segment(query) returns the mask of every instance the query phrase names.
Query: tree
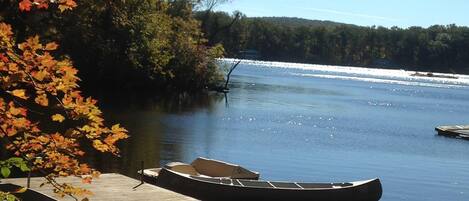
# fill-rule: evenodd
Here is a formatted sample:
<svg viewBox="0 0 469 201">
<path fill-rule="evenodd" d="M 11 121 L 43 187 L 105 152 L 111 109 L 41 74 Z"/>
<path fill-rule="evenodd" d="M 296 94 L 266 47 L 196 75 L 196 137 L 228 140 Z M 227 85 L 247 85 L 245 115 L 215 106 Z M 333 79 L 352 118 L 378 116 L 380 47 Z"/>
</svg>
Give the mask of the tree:
<svg viewBox="0 0 469 201">
<path fill-rule="evenodd" d="M 219 23 L 218 15 L 213 15 L 213 10 L 218 6 L 232 1 L 230 0 L 196 0 L 195 5 L 195 10 L 199 10 L 199 14 L 198 18 L 201 22 L 201 26 L 203 30 L 210 30 L 206 31 L 208 39 L 210 45 L 217 44 L 213 42 L 218 33 L 225 30 L 229 30 L 233 25 L 236 22 L 242 17 L 242 13 L 238 11 L 234 11 L 232 19 L 228 22 L 224 23 Z M 211 22 L 208 21 L 211 20 Z"/>
<path fill-rule="evenodd" d="M 208 13 L 209 12 L 213 11 L 213 9 L 220 5 L 224 4 L 225 3 L 231 2 L 231 0 L 195 0 L 196 7 L 194 8 L 197 10 L 202 10 Z"/>
<path fill-rule="evenodd" d="M 40 33 L 60 43 L 62 51 L 66 52 L 74 61 L 76 68 L 80 70 L 80 76 L 85 81 L 82 87 L 95 89 L 97 85 L 105 89 L 127 90 L 134 92 L 142 90 L 150 91 L 155 93 L 171 91 L 192 91 L 201 90 L 213 85 L 222 78 L 215 63 L 217 57 L 221 57 L 223 52 L 219 45 L 209 45 L 200 29 L 200 22 L 194 19 L 191 1 L 178 0 L 174 1 L 148 0 L 117 0 L 109 1 L 81 0 L 79 7 L 63 15 L 46 13 L 51 17 L 41 21 L 41 26 L 48 23 L 51 28 Z M 37 23 L 27 23 L 27 30 L 42 30 Z M 9 18 L 12 22 L 17 22 L 17 20 Z"/>
<path fill-rule="evenodd" d="M 94 90 L 98 87 L 107 91 L 145 92 L 160 93 L 187 91 L 199 91 L 216 84 L 222 79 L 217 67 L 213 65 L 218 57 L 222 56 L 220 47 L 215 44 L 208 44 L 206 38 L 200 30 L 201 23 L 194 18 L 194 11 L 195 1 L 189 0 L 106 0 L 102 1 L 90 0 L 80 0 L 79 5 L 70 12 L 56 13 L 54 9 L 33 9 L 34 15 L 27 15 L 20 13 L 17 4 L 9 4 L 12 0 L 0 1 L 0 18 L 15 27 L 15 37 L 21 42 L 31 35 L 38 34 L 47 41 L 55 41 L 61 46 L 60 53 L 67 54 L 74 61 L 74 65 L 79 71 L 79 76 L 83 79 L 82 88 Z M 178 75 L 174 72 L 184 72 Z M 184 62 L 180 58 L 187 58 Z M 184 57 L 179 54 L 184 53 Z M 211 54 L 215 52 L 220 54 Z"/>
<path fill-rule="evenodd" d="M 17 44 L 14 38 L 14 33 L 11 26 L 0 21 L 0 137 L 2 141 L 2 147 L 8 154 L 9 158 L 4 158 L 0 163 L 2 176 L 8 177 L 13 167 L 18 167 L 23 171 L 33 171 L 45 176 L 45 183 L 51 184 L 59 195 L 88 195 L 91 191 L 74 187 L 65 183 L 58 183 L 54 178 L 61 176 L 78 176 L 83 178 L 83 182 L 89 183 L 94 178 L 99 177 L 99 172 L 79 160 L 86 154 L 81 148 L 88 145 L 101 152 L 117 155 L 119 151 L 115 142 L 128 137 L 127 131 L 118 124 L 109 127 L 105 126 L 101 110 L 96 106 L 97 101 L 89 97 L 82 97 L 78 84 L 77 71 L 69 59 L 55 59 L 54 51 L 59 47 L 53 42 L 42 44 L 38 35 L 30 37 L 24 42 Z M 61 0 L 57 1 L 49 0 L 22 0 L 17 4 L 20 11 L 27 12 L 51 8 L 56 8 L 61 12 L 67 12 L 77 6 L 73 0 Z M 2 193 L 3 199 L 10 194 Z"/>
</svg>

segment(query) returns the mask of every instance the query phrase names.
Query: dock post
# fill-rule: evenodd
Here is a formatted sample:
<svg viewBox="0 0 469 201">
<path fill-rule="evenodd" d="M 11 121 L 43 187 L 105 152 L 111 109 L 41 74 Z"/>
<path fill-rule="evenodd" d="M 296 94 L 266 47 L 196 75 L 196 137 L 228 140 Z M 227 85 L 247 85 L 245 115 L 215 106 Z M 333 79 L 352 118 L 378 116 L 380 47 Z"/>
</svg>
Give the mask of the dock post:
<svg viewBox="0 0 469 201">
<path fill-rule="evenodd" d="M 143 174 L 144 172 L 144 161 L 141 161 L 140 177 L 140 184 L 139 184 L 136 186 L 132 188 L 135 189 L 144 184 L 144 178 L 143 180 L 144 176 Z"/>
<path fill-rule="evenodd" d="M 31 174 L 31 171 L 28 171 L 27 183 L 27 187 L 29 190 L 30 186 Z"/>
</svg>

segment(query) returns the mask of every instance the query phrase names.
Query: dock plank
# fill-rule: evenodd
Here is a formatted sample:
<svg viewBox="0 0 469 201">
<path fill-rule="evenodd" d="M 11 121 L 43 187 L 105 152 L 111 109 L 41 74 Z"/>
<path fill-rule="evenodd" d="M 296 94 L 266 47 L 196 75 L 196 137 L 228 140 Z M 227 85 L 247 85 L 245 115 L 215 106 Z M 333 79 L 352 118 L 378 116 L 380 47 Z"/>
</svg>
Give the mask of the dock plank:
<svg viewBox="0 0 469 201">
<path fill-rule="evenodd" d="M 100 178 L 93 180 L 93 184 L 83 184 L 80 178 L 72 177 L 58 178 L 57 182 L 66 182 L 78 187 L 82 187 L 91 190 L 94 194 L 93 196 L 89 196 L 89 199 L 93 201 L 150 201 L 154 200 L 163 201 L 194 201 L 196 199 L 171 191 L 149 184 L 144 184 L 135 189 L 132 188 L 140 183 L 140 181 L 119 174 L 111 173 L 109 174 L 102 174 Z M 41 187 L 38 186 L 45 181 L 43 178 L 31 178 L 31 189 L 32 189 L 63 201 L 74 201 L 74 199 L 70 197 L 60 198 L 53 193 L 53 189 L 51 185 L 45 185 Z M 15 178 L 13 179 L 2 179 L 2 183 L 11 183 L 23 186 L 26 186 L 26 178 Z"/>
</svg>

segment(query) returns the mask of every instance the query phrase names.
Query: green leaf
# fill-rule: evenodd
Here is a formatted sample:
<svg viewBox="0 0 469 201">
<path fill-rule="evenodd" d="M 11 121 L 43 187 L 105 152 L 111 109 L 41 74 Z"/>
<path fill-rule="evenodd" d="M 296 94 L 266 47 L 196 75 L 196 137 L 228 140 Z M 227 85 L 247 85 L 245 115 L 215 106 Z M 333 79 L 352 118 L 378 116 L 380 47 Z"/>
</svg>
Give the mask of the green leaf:
<svg viewBox="0 0 469 201">
<path fill-rule="evenodd" d="M 6 161 L 14 164 L 24 163 L 24 160 L 21 158 L 17 157 L 13 157 L 11 158 L 10 158 Z"/>
<path fill-rule="evenodd" d="M 2 167 L 1 169 L 1 173 L 4 178 L 7 178 L 10 174 L 11 172 L 9 168 L 7 167 Z"/>
<path fill-rule="evenodd" d="M 23 163 L 18 167 L 22 170 L 20 171 L 26 172 L 30 171 L 30 168 L 24 163 Z"/>
<path fill-rule="evenodd" d="M 19 201 L 21 200 L 14 195 L 10 193 L 12 192 L 8 192 L 0 191 L 0 200 L 3 201 Z"/>
<path fill-rule="evenodd" d="M 11 195 L 9 195 L 6 197 L 7 201 L 15 201 L 19 200 L 16 196 L 9 194 Z"/>
</svg>

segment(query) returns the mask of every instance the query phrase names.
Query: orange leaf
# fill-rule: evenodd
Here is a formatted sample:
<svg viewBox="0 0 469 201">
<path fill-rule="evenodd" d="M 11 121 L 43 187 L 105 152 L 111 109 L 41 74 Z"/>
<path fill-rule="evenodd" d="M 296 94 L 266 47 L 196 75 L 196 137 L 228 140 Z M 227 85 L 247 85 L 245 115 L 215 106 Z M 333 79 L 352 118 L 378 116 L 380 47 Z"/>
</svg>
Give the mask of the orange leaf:
<svg viewBox="0 0 469 201">
<path fill-rule="evenodd" d="M 9 61 L 9 59 L 2 53 L 0 53 L 0 61 L 5 62 L 5 63 Z"/>
<path fill-rule="evenodd" d="M 64 12 L 68 7 L 63 5 L 59 5 L 58 7 L 61 12 Z"/>
<path fill-rule="evenodd" d="M 43 143 L 47 143 L 51 140 L 50 139 L 44 136 L 40 136 L 36 139 Z"/>
<path fill-rule="evenodd" d="M 12 92 L 8 92 L 11 94 L 19 98 L 23 99 L 27 99 L 29 97 L 27 97 L 24 89 L 15 89 L 17 90 L 13 90 Z"/>
<path fill-rule="evenodd" d="M 47 1 L 35 0 L 34 2 L 37 8 L 40 9 L 47 9 L 49 5 L 48 5 Z"/>
<path fill-rule="evenodd" d="M 16 135 L 18 133 L 17 129 L 13 128 L 8 128 L 6 131 L 8 136 L 11 136 L 9 137 Z"/>
<path fill-rule="evenodd" d="M 99 177 L 101 173 L 98 171 L 93 171 L 92 174 L 91 174 L 93 178 L 98 178 Z"/>
<path fill-rule="evenodd" d="M 18 128 L 29 128 L 29 127 L 31 123 L 30 121 L 29 121 L 25 118 L 16 118 L 12 121 L 11 125 Z"/>
<path fill-rule="evenodd" d="M 100 140 L 93 140 L 93 147 L 97 150 L 102 152 L 106 152 L 110 150 L 108 145 L 103 144 Z"/>
<path fill-rule="evenodd" d="M 78 72 L 78 70 L 70 66 L 62 66 L 61 69 L 62 71 L 70 76 L 73 76 L 77 74 Z"/>
<path fill-rule="evenodd" d="M 76 2 L 74 1 L 76 0 L 65 0 L 65 5 L 66 5 L 71 8 L 68 9 L 71 9 L 77 6 Z"/>
<path fill-rule="evenodd" d="M 32 2 L 29 0 L 22 0 L 19 4 L 19 9 L 22 11 L 29 11 L 31 10 Z"/>
<path fill-rule="evenodd" d="M 8 65 L 9 71 L 16 73 L 19 71 L 18 65 L 15 63 L 9 63 Z"/>
<path fill-rule="evenodd" d="M 92 170 L 88 167 L 89 166 L 85 164 L 81 164 L 80 166 L 80 170 L 82 173 L 86 173 L 85 174 L 90 172 Z"/>
<path fill-rule="evenodd" d="M 112 126 L 111 129 L 114 133 L 121 132 L 127 132 L 127 130 L 121 127 L 120 128 L 120 124 L 116 124 Z"/>
<path fill-rule="evenodd" d="M 35 99 L 35 102 L 40 105 L 43 106 L 48 106 L 48 99 L 46 94 L 40 94 L 42 95 L 38 95 Z"/>
<path fill-rule="evenodd" d="M 17 189 L 12 192 L 13 193 L 23 193 L 27 191 L 29 189 L 25 187 L 21 187 Z"/>
<path fill-rule="evenodd" d="M 24 108 L 18 107 L 19 108 L 14 107 L 14 105 L 11 101 L 9 104 L 10 109 L 9 107 L 9 111 L 12 115 L 17 116 L 21 114 L 22 116 L 26 116 L 26 110 Z"/>
<path fill-rule="evenodd" d="M 32 76 L 36 79 L 40 81 L 43 81 L 46 76 L 47 76 L 47 72 L 40 70 L 42 71 L 37 71 L 32 73 Z"/>
<path fill-rule="evenodd" d="M 12 29 L 10 25 L 7 24 L 2 22 L 1 24 L 0 22 L 0 33 L 4 34 L 3 35 L 8 37 L 8 38 L 12 35 L 13 35 Z"/>
<path fill-rule="evenodd" d="M 48 53 L 47 52 L 44 54 L 45 55 L 38 58 L 38 59 L 43 66 L 47 68 L 49 68 L 55 65 L 56 65 L 57 61 L 55 61 L 53 57 Z"/>
<path fill-rule="evenodd" d="M 53 42 L 46 44 L 45 50 L 51 51 L 52 50 L 56 50 L 58 48 L 58 44 L 54 43 L 56 42 Z"/>
<path fill-rule="evenodd" d="M 77 151 L 75 154 L 79 156 L 84 156 L 85 152 L 81 151 Z"/>
<path fill-rule="evenodd" d="M 51 117 L 53 121 L 62 122 L 65 120 L 65 116 L 64 118 L 61 114 L 54 114 L 56 115 L 52 115 L 52 117 Z"/>
<path fill-rule="evenodd" d="M 84 177 L 83 179 L 82 177 L 82 182 L 87 184 L 91 184 L 92 178 L 93 177 Z"/>
<path fill-rule="evenodd" d="M 28 49 L 32 52 L 34 52 L 39 49 L 42 49 L 42 45 L 39 40 L 39 36 L 37 35 L 33 36 L 35 37 L 30 37 L 26 40 L 27 41 L 19 45 L 19 49 L 23 50 L 27 50 Z"/>
</svg>

